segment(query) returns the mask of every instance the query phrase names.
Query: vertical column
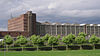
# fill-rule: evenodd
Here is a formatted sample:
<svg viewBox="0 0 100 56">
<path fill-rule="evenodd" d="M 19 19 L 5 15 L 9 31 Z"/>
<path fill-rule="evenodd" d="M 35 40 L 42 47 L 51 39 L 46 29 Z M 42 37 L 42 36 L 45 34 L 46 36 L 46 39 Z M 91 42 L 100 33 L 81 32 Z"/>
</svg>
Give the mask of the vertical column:
<svg viewBox="0 0 100 56">
<path fill-rule="evenodd" d="M 52 24 L 51 26 L 51 36 L 52 34 Z"/>
<path fill-rule="evenodd" d="M 90 37 L 91 35 L 91 25 L 90 27 Z"/>
<path fill-rule="evenodd" d="M 44 25 L 44 35 L 46 35 L 46 25 Z"/>
<path fill-rule="evenodd" d="M 41 34 L 41 24 L 40 26 L 40 36 Z"/>
<path fill-rule="evenodd" d="M 66 34 L 65 34 L 66 36 L 68 31 L 67 30 L 67 25 L 65 25 L 65 30 Z"/>
<path fill-rule="evenodd" d="M 63 35 L 62 32 L 62 24 L 61 27 L 61 35 Z"/>
<path fill-rule="evenodd" d="M 87 24 L 85 27 L 86 35 L 87 33 Z"/>
<path fill-rule="evenodd" d="M 82 32 L 85 33 L 84 28 L 84 26 L 82 26 L 82 30 L 83 28 Z"/>
<path fill-rule="evenodd" d="M 31 22 L 32 24 L 31 19 L 32 15 L 31 12 L 28 12 L 27 16 L 28 14 L 28 29 L 29 35 L 32 35 L 31 28 Z"/>
<path fill-rule="evenodd" d="M 75 36 L 76 34 L 76 23 L 75 25 Z"/>
<path fill-rule="evenodd" d="M 95 25 L 94 26 L 94 34 L 96 34 Z"/>
<path fill-rule="evenodd" d="M 69 25 L 70 27 L 70 33 L 72 33 L 71 29 L 71 25 Z"/>
<path fill-rule="evenodd" d="M 99 25 L 98 27 L 98 37 L 99 35 Z"/>
<path fill-rule="evenodd" d="M 29 14 L 28 12 L 28 33 L 29 31 L 29 20 L 30 22 L 29 18 L 30 20 Z"/>
<path fill-rule="evenodd" d="M 57 24 L 56 26 L 56 36 L 57 34 Z"/>
<path fill-rule="evenodd" d="M 79 26 L 79 34 L 80 32 L 80 27 L 82 26 Z"/>
</svg>

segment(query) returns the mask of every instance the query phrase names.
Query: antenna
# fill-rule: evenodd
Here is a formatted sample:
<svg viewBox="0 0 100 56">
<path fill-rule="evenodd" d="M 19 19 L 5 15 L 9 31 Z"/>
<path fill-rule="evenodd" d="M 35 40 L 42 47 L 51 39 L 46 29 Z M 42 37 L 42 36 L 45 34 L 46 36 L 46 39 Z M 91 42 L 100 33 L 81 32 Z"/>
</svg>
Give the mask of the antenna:
<svg viewBox="0 0 100 56">
<path fill-rule="evenodd" d="M 12 13 L 12 9 L 11 7 L 11 12 L 10 17 L 12 20 L 13 16 Z"/>
</svg>

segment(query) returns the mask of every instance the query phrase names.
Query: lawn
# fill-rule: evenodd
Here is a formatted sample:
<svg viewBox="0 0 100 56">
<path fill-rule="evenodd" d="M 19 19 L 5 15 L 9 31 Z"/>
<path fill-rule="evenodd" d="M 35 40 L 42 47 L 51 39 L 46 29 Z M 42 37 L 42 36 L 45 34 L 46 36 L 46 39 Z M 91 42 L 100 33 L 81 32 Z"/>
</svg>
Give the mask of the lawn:
<svg viewBox="0 0 100 56">
<path fill-rule="evenodd" d="M 18 51 L 13 51 L 5 52 L 5 56 L 100 56 L 100 50 L 69 50 L 67 51 L 22 51 L 24 52 Z M 4 52 L 0 52 L 0 56 L 4 56 Z"/>
</svg>

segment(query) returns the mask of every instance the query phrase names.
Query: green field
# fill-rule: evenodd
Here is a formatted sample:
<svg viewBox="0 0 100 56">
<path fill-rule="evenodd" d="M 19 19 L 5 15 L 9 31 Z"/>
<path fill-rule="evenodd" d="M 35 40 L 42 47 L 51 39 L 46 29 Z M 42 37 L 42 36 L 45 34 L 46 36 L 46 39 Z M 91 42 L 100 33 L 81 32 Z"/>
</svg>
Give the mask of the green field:
<svg viewBox="0 0 100 56">
<path fill-rule="evenodd" d="M 13 51 L 5 52 L 5 56 L 100 56 L 100 50 L 69 50 L 67 51 L 22 51 L 24 52 L 20 51 L 21 52 L 17 51 Z M 0 56 L 4 56 L 4 52 L 0 52 Z"/>
</svg>

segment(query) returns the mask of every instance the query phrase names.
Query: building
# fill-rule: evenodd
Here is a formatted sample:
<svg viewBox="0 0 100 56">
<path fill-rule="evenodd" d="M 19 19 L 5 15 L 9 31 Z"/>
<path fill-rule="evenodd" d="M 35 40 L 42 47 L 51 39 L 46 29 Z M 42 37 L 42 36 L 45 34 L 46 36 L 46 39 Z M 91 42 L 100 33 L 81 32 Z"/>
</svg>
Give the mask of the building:
<svg viewBox="0 0 100 56">
<path fill-rule="evenodd" d="M 36 25 L 39 27 L 36 27 L 40 29 L 36 32 L 40 35 L 44 35 L 48 33 L 48 34 L 53 35 L 59 35 L 63 36 L 67 35 L 71 33 L 76 35 L 77 37 L 78 33 L 83 32 L 87 34 L 89 36 L 93 35 L 94 33 L 96 36 L 100 36 L 100 24 L 70 24 L 66 23 L 62 24 L 54 23 L 49 23 L 45 22 L 47 23 L 41 23 L 40 25 Z"/>
<path fill-rule="evenodd" d="M 36 27 L 40 29 L 39 30 L 37 33 L 40 35 L 44 35 L 48 33 L 48 34 L 53 35 L 59 35 L 63 36 L 67 35 L 71 33 L 76 35 L 76 36 L 81 32 L 85 33 L 89 36 L 93 35 L 94 34 L 99 37 L 100 37 L 100 24 L 70 24 L 66 23 L 62 24 L 56 23 L 49 23 L 45 22 L 47 23 L 41 23 L 40 25 L 36 25 L 39 27 Z"/>
<path fill-rule="evenodd" d="M 23 14 L 16 18 L 9 19 L 8 22 L 8 31 L 20 31 L 29 32 L 30 34 L 28 35 L 36 34 L 36 14 L 34 13 L 31 12 L 33 11 L 28 11 L 27 13 Z"/>
<path fill-rule="evenodd" d="M 16 18 L 9 19 L 8 22 L 8 32 L 3 32 L 0 33 L 1 35 L 0 36 L 3 36 L 7 34 L 12 35 L 10 36 L 14 36 L 21 35 L 21 34 L 25 36 L 30 36 L 34 34 L 44 36 L 46 34 L 55 35 L 59 35 L 63 36 L 67 35 L 71 33 L 76 35 L 77 36 L 80 32 L 84 32 L 85 33 L 89 35 L 87 36 L 90 36 L 94 34 L 95 34 L 95 35 L 100 37 L 100 24 L 72 24 L 66 23 L 60 24 L 62 23 L 57 23 L 43 22 L 45 23 L 37 22 L 36 19 L 36 14 L 34 13 L 31 12 L 33 11 L 28 11 L 27 13 L 23 14 Z M 1 34 L 3 33 L 3 35 Z"/>
</svg>

